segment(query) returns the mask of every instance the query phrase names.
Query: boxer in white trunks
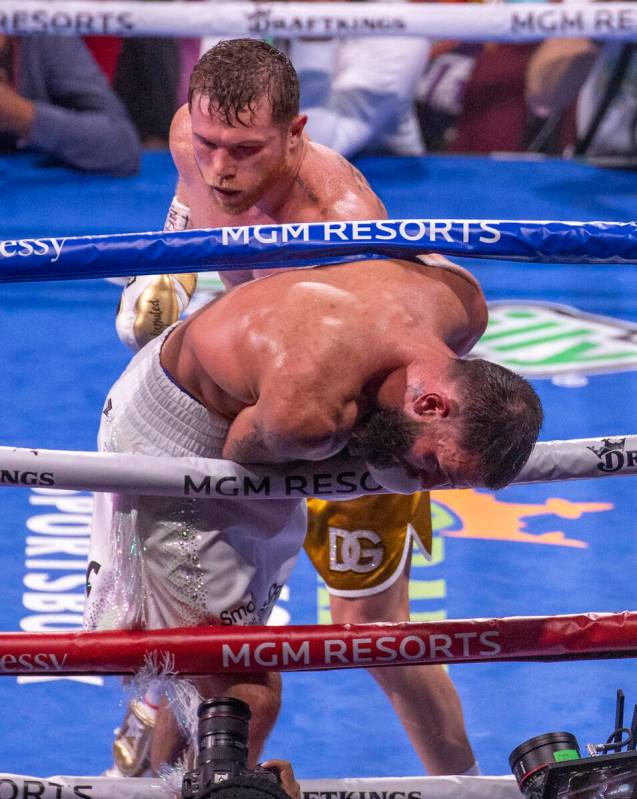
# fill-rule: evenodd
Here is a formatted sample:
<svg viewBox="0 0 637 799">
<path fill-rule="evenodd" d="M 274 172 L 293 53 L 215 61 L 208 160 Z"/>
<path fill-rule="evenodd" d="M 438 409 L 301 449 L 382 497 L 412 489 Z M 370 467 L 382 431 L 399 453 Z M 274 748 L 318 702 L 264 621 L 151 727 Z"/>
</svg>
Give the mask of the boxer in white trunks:
<svg viewBox="0 0 637 799">
<path fill-rule="evenodd" d="M 238 109 L 228 115 L 228 109 L 207 94 L 205 75 L 215 60 L 211 56 L 206 64 L 204 56 L 202 68 L 194 72 L 190 117 L 185 109 L 177 115 L 173 128 L 172 150 L 180 172 L 179 199 L 188 203 L 193 214 L 191 224 L 195 226 L 229 224 L 294 221 L 310 221 L 341 218 L 349 219 L 385 217 L 384 209 L 362 178 L 351 166 L 325 148 L 314 145 L 302 136 L 303 116 L 294 115 L 284 124 L 275 120 L 275 101 L 269 100 L 264 109 L 263 94 L 257 96 L 260 102 L 239 101 Z M 184 359 L 179 354 L 174 364 L 163 363 L 167 371 L 185 390 L 183 402 L 203 402 L 203 408 L 214 415 L 213 426 L 216 434 L 198 446 L 215 452 L 219 444 L 221 419 L 227 422 L 237 413 L 237 419 L 245 420 L 246 413 L 239 413 L 247 397 L 225 396 L 223 409 L 209 405 L 209 397 L 198 394 L 200 387 L 186 385 L 192 375 L 183 382 Z M 278 699 L 278 681 L 273 675 L 265 685 L 259 677 L 248 686 L 234 685 L 231 689 L 252 705 L 254 716 L 263 720 L 253 735 L 251 750 L 255 757 L 275 716 Z M 124 384 L 133 380 L 137 391 L 143 392 L 143 382 L 151 379 L 170 395 L 168 375 L 162 376 L 158 369 L 159 343 L 146 348 L 154 354 L 143 352 L 131 367 L 132 375 L 145 369 L 144 378 L 123 376 Z M 474 331 L 469 333 L 463 348 L 479 334 L 486 318 L 483 300 L 474 280 L 462 270 L 450 269 L 449 273 L 443 272 L 451 282 L 459 279 L 472 296 Z M 225 612 L 211 599 L 205 608 L 198 601 L 206 591 L 196 591 L 195 613 L 187 601 L 185 616 L 179 599 L 176 616 L 174 608 L 163 617 L 170 624 L 172 618 L 190 617 L 190 623 L 195 623 L 197 612 L 200 618 Z M 159 282 L 166 290 L 160 297 L 166 298 L 177 307 L 189 290 L 187 281 L 164 276 Z M 178 590 L 183 590 L 192 565 L 192 555 L 200 556 L 185 544 L 181 549 L 171 573 L 184 576 L 184 581 L 176 584 Z M 269 449 L 247 452 L 242 440 L 243 451 L 225 449 L 223 454 L 270 460 L 288 459 L 292 453 L 275 453 Z M 174 754 L 166 743 L 175 737 L 165 731 L 155 737 L 152 761 L 170 760 Z M 219 55 L 227 62 L 230 48 L 236 57 L 237 48 L 246 50 L 260 47 L 259 58 L 270 56 L 268 45 L 250 41 L 249 44 L 233 42 L 223 44 Z M 138 308 L 146 302 L 158 302 L 157 297 L 153 297 L 153 279 L 149 278 L 131 303 Z M 249 313 L 261 315 L 262 290 L 273 280 L 279 280 L 283 274 L 259 282 L 259 293 L 250 302 Z M 173 533 L 190 522 L 179 517 L 187 515 L 188 508 L 175 509 L 173 502 L 172 517 Z M 187 431 L 187 435 L 177 445 L 173 440 L 160 445 L 174 452 L 192 446 L 192 431 Z M 322 457 L 325 453 L 320 446 L 317 451 L 305 439 L 297 454 L 310 458 Z M 169 337 L 165 357 L 175 357 L 175 343 L 184 335 L 180 326 Z M 97 606 L 98 587 L 99 573 L 92 578 L 90 604 Z M 289 538 L 283 535 L 283 539 L 300 547 L 299 528 L 292 531 L 292 526 L 287 527 Z M 148 624 L 148 618 L 159 618 L 161 610 L 149 604 L 146 619 L 139 617 L 139 622 Z M 140 440 L 136 431 L 127 435 L 127 448 L 134 439 L 154 449 L 157 443 Z M 265 611 L 257 619 L 264 620 L 269 606 L 266 597 L 261 603 L 253 600 L 254 607 Z M 416 268 L 406 265 L 387 264 L 385 268 L 403 273 Z M 114 402 L 104 408 L 117 423 L 120 417 Z M 161 533 L 148 541 L 170 544 L 170 535 Z M 158 331 L 137 329 L 135 335 L 151 337 Z M 252 274 L 240 275 L 232 274 L 232 283 L 251 278 Z M 239 610 L 230 616 L 240 622 L 247 611 Z M 315 368 L 310 354 L 305 352 L 306 368 Z M 286 562 L 277 564 L 277 575 L 283 574 L 288 566 Z M 357 280 L 365 284 L 366 278 L 357 264 Z M 215 527 L 217 540 L 224 541 L 227 536 Z M 183 411 L 177 402 L 172 415 L 179 417 Z M 357 436 L 359 449 L 365 450 L 364 437 Z M 250 354 L 242 353 L 244 363 L 251 363 Z M 333 443 L 343 445 L 348 435 L 346 430 L 343 438 Z M 188 567 L 179 564 L 186 556 L 190 558 Z M 120 321 L 130 311 L 123 306 Z M 189 532 L 181 530 L 178 534 L 187 539 Z M 466 767 L 473 762 L 463 755 Z M 377 265 L 373 266 L 372 274 L 378 275 Z M 316 272 L 317 276 L 326 273 L 323 269 Z M 459 726 L 462 733 L 462 720 L 459 714 Z M 295 507 L 291 512 L 298 515 L 299 509 Z M 439 473 L 435 478 L 438 482 L 443 478 Z M 218 398 L 216 387 L 211 391 Z M 238 292 L 244 292 L 248 287 L 242 287 Z M 143 597 L 143 590 L 135 592 Z M 214 690 L 219 693 L 220 688 L 215 685 Z M 228 298 L 218 301 L 223 304 Z M 108 432 L 104 438 L 109 441 Z"/>
<path fill-rule="evenodd" d="M 162 334 L 140 351 L 110 393 L 104 409 L 103 440 L 116 451 L 218 456 L 246 463 L 285 463 L 300 460 L 323 460 L 347 448 L 379 470 L 396 466 L 417 477 L 421 487 L 505 486 L 522 468 L 537 438 L 541 422 L 540 403 L 528 382 L 501 367 L 484 361 L 462 359 L 483 331 L 486 321 L 484 298 L 475 281 L 465 272 L 396 261 L 374 261 L 284 272 L 241 285 Z M 141 623 L 177 624 L 222 621 L 228 608 L 241 615 L 253 601 L 256 621 L 264 621 L 269 607 L 268 585 L 280 584 L 305 535 L 304 503 L 274 501 L 243 506 L 238 502 L 192 501 L 139 498 L 126 501 L 121 518 L 109 529 L 117 531 L 130 519 L 139 537 L 142 613 Z M 199 678 L 200 691 L 217 694 L 218 677 Z M 235 688 L 246 678 L 224 676 Z M 101 572 L 94 577 L 98 595 Z"/>
</svg>

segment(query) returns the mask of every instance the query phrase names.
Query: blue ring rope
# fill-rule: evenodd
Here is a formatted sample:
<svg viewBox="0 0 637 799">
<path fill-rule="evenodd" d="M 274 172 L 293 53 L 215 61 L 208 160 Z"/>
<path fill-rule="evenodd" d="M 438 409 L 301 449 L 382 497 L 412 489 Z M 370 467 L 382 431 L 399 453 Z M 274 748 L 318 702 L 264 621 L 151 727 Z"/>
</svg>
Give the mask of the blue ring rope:
<svg viewBox="0 0 637 799">
<path fill-rule="evenodd" d="M 429 251 L 454 256 L 556 263 L 637 264 L 637 222 L 500 221 L 482 220 L 440 220 L 412 219 L 362 222 L 331 222 L 213 228 L 173 232 L 151 232 L 94 236 L 52 237 L 0 241 L 0 282 L 43 281 L 202 271 L 297 267 L 386 258 L 413 260 L 419 254 Z"/>
</svg>

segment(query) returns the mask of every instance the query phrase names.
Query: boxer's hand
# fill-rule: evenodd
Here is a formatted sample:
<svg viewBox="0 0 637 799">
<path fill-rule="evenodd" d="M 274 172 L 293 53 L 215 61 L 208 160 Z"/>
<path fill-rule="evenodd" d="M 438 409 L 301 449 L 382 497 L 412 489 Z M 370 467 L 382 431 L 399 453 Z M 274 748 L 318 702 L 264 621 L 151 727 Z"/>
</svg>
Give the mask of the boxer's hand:
<svg viewBox="0 0 637 799">
<path fill-rule="evenodd" d="M 20 95 L 8 84 L 0 81 L 0 132 L 13 134 L 19 137 L 26 137 L 30 132 L 35 114 L 35 107 L 33 103 Z"/>
<path fill-rule="evenodd" d="M 186 274 L 140 276 L 130 278 L 124 287 L 116 314 L 116 329 L 120 340 L 135 352 L 178 320 L 187 307 L 197 287 L 197 273 Z M 188 228 L 190 223 L 190 208 L 175 195 L 170 203 L 163 230 L 169 232 L 184 230 Z"/>
<path fill-rule="evenodd" d="M 187 274 L 139 276 L 131 278 L 122 293 L 116 316 L 116 327 L 120 340 L 132 350 L 136 351 L 177 321 L 188 305 L 197 285 L 197 273 Z"/>
<path fill-rule="evenodd" d="M 272 759 L 261 763 L 261 767 L 273 772 L 278 776 L 282 789 L 293 799 L 301 799 L 301 791 L 300 786 L 296 779 L 290 762 L 285 760 L 276 759 Z"/>
</svg>

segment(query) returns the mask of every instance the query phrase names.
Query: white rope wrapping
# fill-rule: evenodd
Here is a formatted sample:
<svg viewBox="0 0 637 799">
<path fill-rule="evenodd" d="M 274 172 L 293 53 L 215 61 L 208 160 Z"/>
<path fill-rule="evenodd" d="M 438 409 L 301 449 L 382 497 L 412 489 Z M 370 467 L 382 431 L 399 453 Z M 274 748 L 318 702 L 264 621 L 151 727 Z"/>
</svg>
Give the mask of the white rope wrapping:
<svg viewBox="0 0 637 799">
<path fill-rule="evenodd" d="M 370 799 L 372 795 L 392 797 L 409 797 L 413 799 L 519 799 L 521 795 L 514 776 L 473 777 L 449 776 L 443 777 L 362 778 L 299 780 L 302 799 Z M 0 773 L 0 791 L 5 790 L 0 796 L 19 797 L 37 796 L 43 799 L 75 799 L 79 796 L 89 796 L 93 799 L 177 799 L 180 793 L 177 785 L 172 785 L 171 781 L 159 778 L 119 778 L 63 776 L 39 777 Z"/>
<path fill-rule="evenodd" d="M 16 448 L 0 446 L 0 486 L 27 487 L 44 486 L 53 488 L 115 493 L 219 498 L 264 499 L 316 497 L 341 500 L 369 494 L 390 493 L 378 484 L 361 461 L 341 457 L 298 466 L 243 466 L 227 460 L 161 457 L 143 455 Z M 535 446 L 529 461 L 514 483 L 533 483 L 637 474 L 637 435 L 541 442 Z"/>
<path fill-rule="evenodd" d="M 292 39 L 307 36 L 347 37 L 400 35 L 475 41 L 535 41 L 555 37 L 591 37 L 597 39 L 632 40 L 637 39 L 637 3 L 629 2 L 548 4 L 538 3 L 488 4 L 386 3 L 268 3 L 234 2 L 221 4 L 209 2 L 65 2 L 61 0 L 0 0 L 0 33 L 19 35 L 42 34 L 81 35 L 148 36 L 280 37 Z"/>
</svg>

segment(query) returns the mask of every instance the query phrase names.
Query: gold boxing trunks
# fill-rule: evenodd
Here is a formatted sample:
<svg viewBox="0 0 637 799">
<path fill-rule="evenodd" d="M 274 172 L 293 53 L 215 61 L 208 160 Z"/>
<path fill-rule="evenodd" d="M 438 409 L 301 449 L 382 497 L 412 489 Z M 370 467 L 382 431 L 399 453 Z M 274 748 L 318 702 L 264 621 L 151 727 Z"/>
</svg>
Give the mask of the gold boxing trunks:
<svg viewBox="0 0 637 799">
<path fill-rule="evenodd" d="M 305 549 L 314 566 L 325 582 L 330 594 L 353 597 L 371 595 L 387 589 L 401 574 L 410 551 L 410 544 L 413 536 L 423 552 L 431 553 L 432 532 L 429 493 L 422 492 L 412 495 L 371 495 L 348 501 L 333 502 L 314 498 L 308 501 L 309 518 Z"/>
</svg>

